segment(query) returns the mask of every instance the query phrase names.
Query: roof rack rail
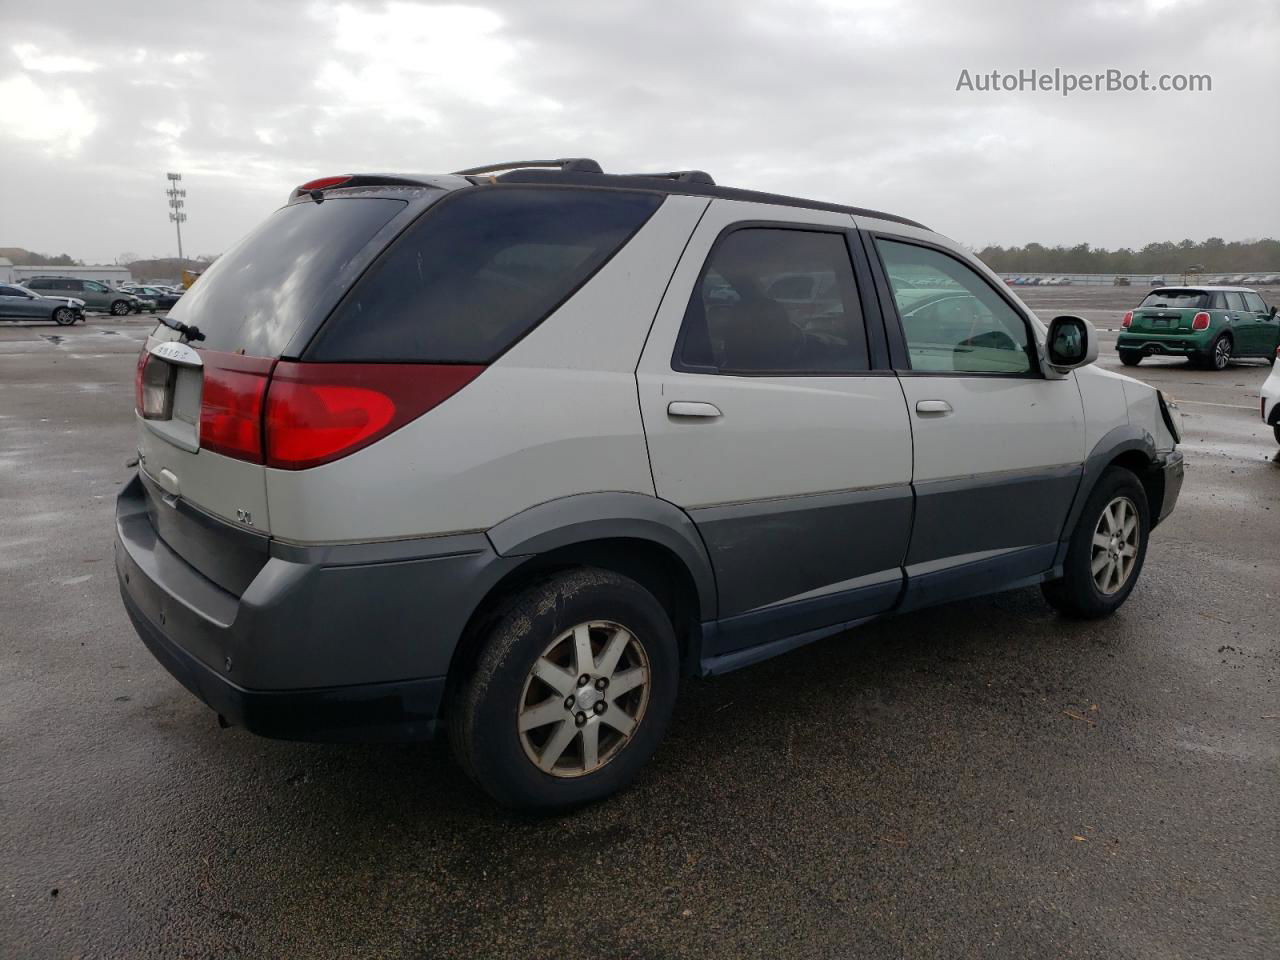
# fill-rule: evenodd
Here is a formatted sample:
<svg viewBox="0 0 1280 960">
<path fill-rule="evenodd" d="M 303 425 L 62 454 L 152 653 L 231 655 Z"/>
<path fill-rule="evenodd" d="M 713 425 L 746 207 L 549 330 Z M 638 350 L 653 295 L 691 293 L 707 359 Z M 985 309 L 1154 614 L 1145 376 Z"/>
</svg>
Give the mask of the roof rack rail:
<svg viewBox="0 0 1280 960">
<path fill-rule="evenodd" d="M 631 176 L 654 179 L 667 179 L 680 182 L 686 182 L 716 185 L 711 175 L 704 171 L 698 170 L 683 170 L 685 171 L 653 172 L 627 174 Z"/>
<path fill-rule="evenodd" d="M 514 161 L 491 164 L 455 171 L 454 175 L 464 176 L 486 174 L 501 171 L 525 168 L 554 167 L 566 172 L 602 174 L 603 170 L 597 161 L 587 158 L 561 158 L 563 159 L 536 161 Z"/>
</svg>

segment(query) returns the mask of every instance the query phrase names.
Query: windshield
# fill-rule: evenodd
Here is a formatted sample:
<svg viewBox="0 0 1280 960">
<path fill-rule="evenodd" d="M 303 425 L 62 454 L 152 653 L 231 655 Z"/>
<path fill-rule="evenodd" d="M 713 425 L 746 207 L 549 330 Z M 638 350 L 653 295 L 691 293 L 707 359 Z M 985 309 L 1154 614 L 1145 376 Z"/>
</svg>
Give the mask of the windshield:
<svg viewBox="0 0 1280 960">
<path fill-rule="evenodd" d="M 1195 308 L 1203 308 L 1206 304 L 1206 295 L 1203 291 L 1170 289 L 1153 291 L 1145 297 L 1140 306 L 1146 308 L 1167 308 L 1172 309 Z"/>
<path fill-rule="evenodd" d="M 324 300 L 334 279 L 382 227 L 406 206 L 403 200 L 380 198 L 331 198 L 322 203 L 300 202 L 280 208 L 229 251 L 217 259 L 179 300 L 169 313 L 170 319 L 198 327 L 205 337 L 199 346 L 212 350 L 245 353 L 252 356 L 278 356 L 306 318 L 319 309 L 329 309 Z"/>
</svg>

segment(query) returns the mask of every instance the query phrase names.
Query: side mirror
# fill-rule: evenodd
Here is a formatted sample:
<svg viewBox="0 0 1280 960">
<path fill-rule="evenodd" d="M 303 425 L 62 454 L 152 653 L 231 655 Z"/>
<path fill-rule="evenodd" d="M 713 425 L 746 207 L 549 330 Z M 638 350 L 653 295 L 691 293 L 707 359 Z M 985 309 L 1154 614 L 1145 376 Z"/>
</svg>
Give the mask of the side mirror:
<svg viewBox="0 0 1280 960">
<path fill-rule="evenodd" d="M 1279 308 L 1275 305 L 1272 305 L 1269 312 L 1269 317 L 1273 320 L 1276 316 Z"/>
<path fill-rule="evenodd" d="M 1098 355 L 1098 337 L 1093 325 L 1084 318 L 1072 315 L 1061 315 L 1053 319 L 1049 326 L 1044 349 L 1044 361 L 1049 368 L 1062 374 L 1095 361 Z"/>
</svg>

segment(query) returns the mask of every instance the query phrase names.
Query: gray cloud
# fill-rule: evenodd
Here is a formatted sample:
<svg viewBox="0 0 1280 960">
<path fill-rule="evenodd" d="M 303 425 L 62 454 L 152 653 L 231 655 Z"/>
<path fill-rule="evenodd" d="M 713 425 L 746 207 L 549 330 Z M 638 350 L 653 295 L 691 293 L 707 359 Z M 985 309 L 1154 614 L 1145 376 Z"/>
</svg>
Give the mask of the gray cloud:
<svg viewBox="0 0 1280 960">
<path fill-rule="evenodd" d="M 163 196 L 165 170 L 183 169 L 189 191 L 188 252 L 219 253 L 281 201 L 288 187 L 312 176 L 358 169 L 440 171 L 503 157 L 589 155 L 612 170 L 701 167 L 727 183 L 878 207 L 913 216 L 965 242 L 1139 244 L 1154 239 L 1275 235 L 1280 198 L 1275 175 L 1280 139 L 1271 117 L 1279 84 L 1280 12 L 1271 0 L 1220 3 L 1174 0 L 1125 3 L 833 2 L 532 3 L 497 0 L 472 5 L 368 2 L 218 3 L 183 12 L 156 3 L 67 1 L 24 6 L 8 14 L 0 64 L 0 97 L 7 117 L 0 205 L 0 241 L 99 260 L 129 249 L 148 256 L 174 249 Z M 956 92 L 959 73 L 1032 68 L 1090 73 L 1110 68 L 1213 75 L 1213 93 L 1077 94 Z"/>
</svg>

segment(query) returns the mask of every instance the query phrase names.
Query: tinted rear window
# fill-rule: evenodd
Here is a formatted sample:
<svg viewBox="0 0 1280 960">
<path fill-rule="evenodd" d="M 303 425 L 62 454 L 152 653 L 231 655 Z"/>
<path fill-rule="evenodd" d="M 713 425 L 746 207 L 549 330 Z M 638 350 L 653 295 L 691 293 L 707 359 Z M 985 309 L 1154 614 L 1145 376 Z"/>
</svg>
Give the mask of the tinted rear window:
<svg viewBox="0 0 1280 960">
<path fill-rule="evenodd" d="M 1180 309 L 1201 308 L 1207 306 L 1207 295 L 1202 291 L 1170 289 L 1150 292 L 1139 305 L 1144 308 L 1159 308 Z"/>
<path fill-rule="evenodd" d="M 228 252 L 217 259 L 170 311 L 170 318 L 198 327 L 206 338 L 200 345 L 204 348 L 260 356 L 278 356 L 306 317 L 330 304 L 323 302 L 335 276 L 404 205 L 402 200 L 378 198 L 331 198 L 322 203 L 298 202 L 279 209 Z"/>
<path fill-rule="evenodd" d="M 489 363 L 532 329 L 608 261 L 659 205 L 662 197 L 642 192 L 484 187 L 456 194 L 426 213 L 379 258 L 326 323 L 306 357 L 320 361 L 387 361 L 465 363 Z"/>
</svg>

